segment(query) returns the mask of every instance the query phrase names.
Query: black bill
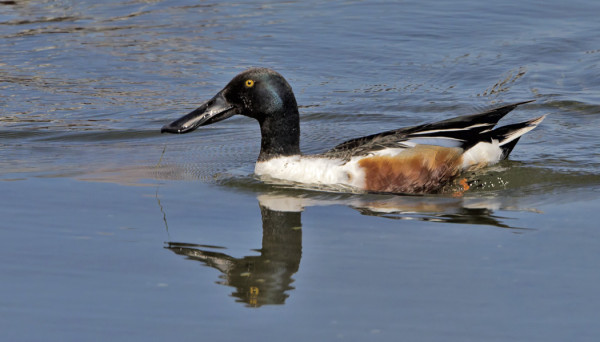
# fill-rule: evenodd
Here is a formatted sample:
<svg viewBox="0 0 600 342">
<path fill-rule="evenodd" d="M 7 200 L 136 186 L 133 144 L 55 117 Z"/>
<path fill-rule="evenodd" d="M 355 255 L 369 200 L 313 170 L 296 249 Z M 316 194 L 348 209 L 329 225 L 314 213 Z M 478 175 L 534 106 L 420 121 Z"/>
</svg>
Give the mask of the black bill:
<svg viewBox="0 0 600 342">
<path fill-rule="evenodd" d="M 228 118 L 235 114 L 236 114 L 235 107 L 227 102 L 221 91 L 216 96 L 200 105 L 198 108 L 186 115 L 166 125 L 161 128 L 161 133 L 172 133 L 181 134 L 190 132 L 201 126 L 208 125 Z"/>
</svg>

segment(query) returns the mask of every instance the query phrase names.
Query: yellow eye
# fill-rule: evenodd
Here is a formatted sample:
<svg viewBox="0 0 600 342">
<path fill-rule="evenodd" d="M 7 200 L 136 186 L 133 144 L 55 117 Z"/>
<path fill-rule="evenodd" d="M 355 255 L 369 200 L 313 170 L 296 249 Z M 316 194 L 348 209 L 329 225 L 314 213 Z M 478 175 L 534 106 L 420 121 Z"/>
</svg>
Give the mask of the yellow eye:
<svg viewBox="0 0 600 342">
<path fill-rule="evenodd" d="M 245 81 L 245 86 L 248 88 L 250 88 L 254 86 L 254 81 L 250 79 L 249 79 Z"/>
</svg>

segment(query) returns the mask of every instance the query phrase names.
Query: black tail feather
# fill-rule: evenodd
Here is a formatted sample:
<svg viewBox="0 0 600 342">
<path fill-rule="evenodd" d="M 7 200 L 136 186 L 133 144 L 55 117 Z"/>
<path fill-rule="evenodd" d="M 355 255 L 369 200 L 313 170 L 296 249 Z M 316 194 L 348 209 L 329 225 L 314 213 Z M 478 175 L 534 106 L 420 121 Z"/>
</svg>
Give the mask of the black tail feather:
<svg viewBox="0 0 600 342">
<path fill-rule="evenodd" d="M 520 137 L 513 140 L 512 141 L 501 146 L 502 152 L 502 158 L 500 159 L 506 159 L 512 151 L 520 139 Z"/>
<path fill-rule="evenodd" d="M 519 140 L 522 135 L 530 131 L 536 127 L 542 122 L 546 115 L 543 116 L 524 122 L 503 126 L 495 129 L 490 132 L 489 133 L 490 138 L 498 140 L 499 144 L 502 149 L 503 153 L 502 157 L 503 159 L 507 158 L 510 153 L 513 149 Z"/>
</svg>

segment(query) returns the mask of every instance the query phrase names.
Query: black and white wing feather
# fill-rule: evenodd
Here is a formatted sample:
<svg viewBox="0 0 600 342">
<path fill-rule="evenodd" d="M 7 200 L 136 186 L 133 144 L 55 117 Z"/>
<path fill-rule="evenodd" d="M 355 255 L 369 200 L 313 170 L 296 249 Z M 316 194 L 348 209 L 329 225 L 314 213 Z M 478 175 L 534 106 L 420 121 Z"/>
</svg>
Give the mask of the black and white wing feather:
<svg viewBox="0 0 600 342">
<path fill-rule="evenodd" d="M 367 154 L 387 148 L 405 148 L 412 147 L 418 144 L 424 144 L 448 147 L 459 147 L 466 151 L 481 141 L 488 142 L 494 139 L 499 140 L 500 146 L 505 146 L 503 156 L 506 157 L 521 136 L 532 129 L 540 123 L 543 117 L 528 121 L 494 129 L 499 120 L 518 106 L 533 101 L 525 101 L 492 109 L 481 113 L 461 116 L 442 121 L 403 128 L 388 131 L 350 140 L 336 146 L 324 154 L 327 155 L 348 157 Z"/>
</svg>

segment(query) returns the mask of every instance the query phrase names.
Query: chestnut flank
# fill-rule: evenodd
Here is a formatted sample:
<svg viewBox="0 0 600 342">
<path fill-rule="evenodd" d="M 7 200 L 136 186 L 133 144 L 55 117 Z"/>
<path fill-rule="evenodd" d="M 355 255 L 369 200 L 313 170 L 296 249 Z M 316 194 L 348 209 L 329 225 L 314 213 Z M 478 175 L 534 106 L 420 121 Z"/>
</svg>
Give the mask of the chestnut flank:
<svg viewBox="0 0 600 342">
<path fill-rule="evenodd" d="M 376 192 L 405 193 L 429 193 L 439 191 L 449 181 L 458 175 L 461 170 L 463 149 L 457 148 L 451 148 L 428 145 L 419 145 L 407 150 L 395 156 L 377 156 L 365 158 L 359 161 L 359 166 L 365 171 L 365 190 Z"/>
</svg>

